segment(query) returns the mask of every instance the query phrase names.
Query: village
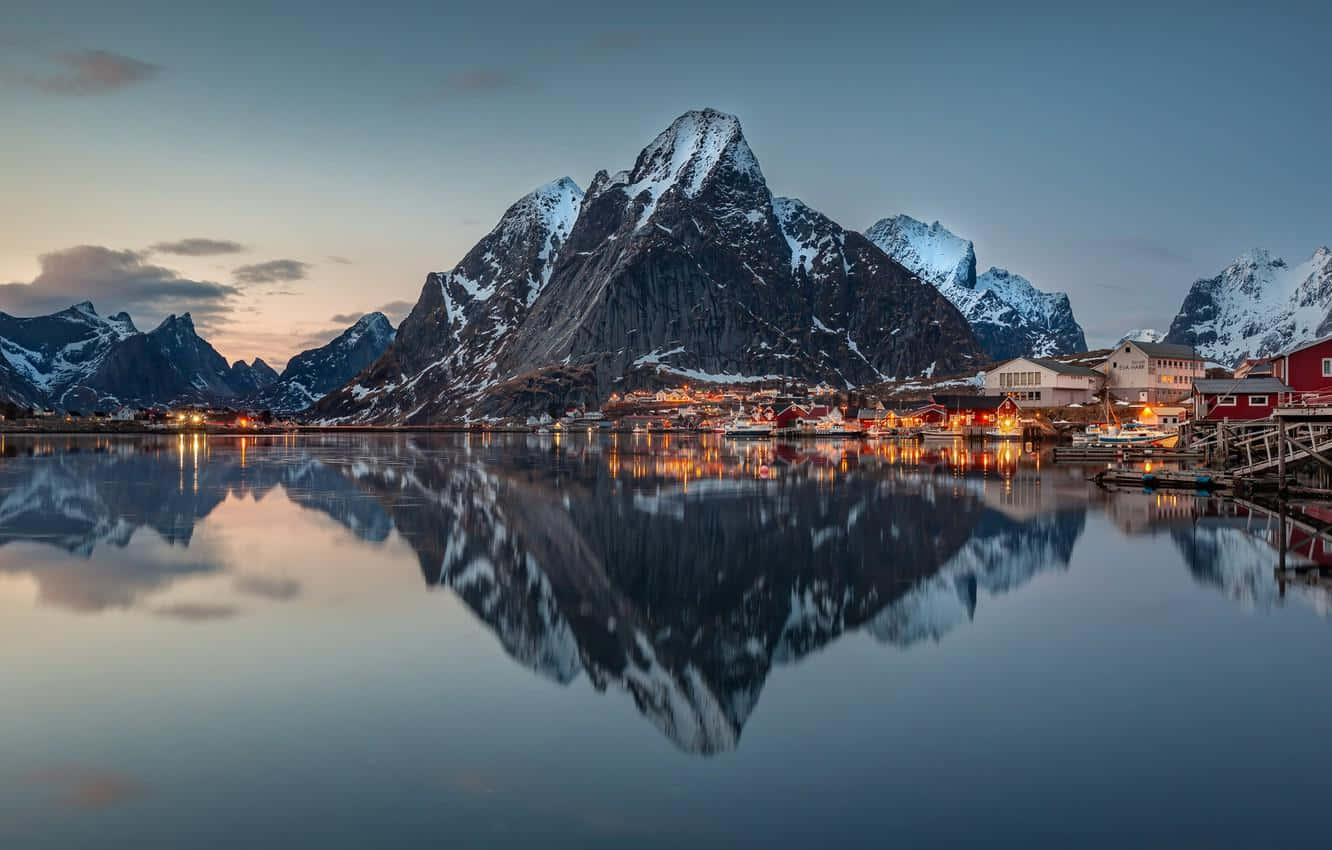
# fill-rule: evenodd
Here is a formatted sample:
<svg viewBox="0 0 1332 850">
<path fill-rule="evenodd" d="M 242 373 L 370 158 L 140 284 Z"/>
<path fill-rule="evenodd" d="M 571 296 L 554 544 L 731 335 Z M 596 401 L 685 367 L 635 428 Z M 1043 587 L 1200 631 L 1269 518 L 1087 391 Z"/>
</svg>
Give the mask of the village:
<svg viewBox="0 0 1332 850">
<path fill-rule="evenodd" d="M 483 430 L 552 433 L 579 431 L 718 433 L 735 438 L 796 437 L 911 437 L 936 440 L 955 439 L 1069 442 L 1097 447 L 1139 445 L 1173 448 L 1181 433 L 1194 441 L 1222 422 L 1237 427 L 1269 420 L 1278 409 L 1332 404 L 1332 337 L 1294 347 L 1276 357 L 1246 360 L 1232 371 L 1207 363 L 1189 346 L 1129 340 L 1109 350 L 1053 358 L 1025 357 L 1011 359 L 974 375 L 938 379 L 932 391 L 918 384 L 884 385 L 858 391 L 792 382 L 731 386 L 682 384 L 612 393 L 599 410 L 576 406 L 525 419 L 435 423 L 412 426 L 411 430 Z M 6 430 L 73 431 L 283 431 L 326 427 L 268 411 L 190 405 L 116 408 L 90 411 L 24 410 L 8 404 L 0 412 L 0 423 Z"/>
</svg>

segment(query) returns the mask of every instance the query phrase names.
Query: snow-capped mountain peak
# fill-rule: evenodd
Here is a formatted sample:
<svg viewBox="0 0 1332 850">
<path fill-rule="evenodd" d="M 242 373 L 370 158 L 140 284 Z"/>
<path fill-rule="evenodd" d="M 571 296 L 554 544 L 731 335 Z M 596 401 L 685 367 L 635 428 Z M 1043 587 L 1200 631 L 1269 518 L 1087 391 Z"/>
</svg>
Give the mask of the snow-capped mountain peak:
<svg viewBox="0 0 1332 850">
<path fill-rule="evenodd" d="M 1024 277 L 995 266 L 978 277 L 973 243 L 955 235 L 937 221 L 930 225 L 903 214 L 880 220 L 865 235 L 896 261 L 939 290 L 967 319 L 986 353 L 999 360 L 1019 356 L 1047 356 L 1086 350 L 1085 336 L 1074 317 L 1067 294 L 1060 292 L 1043 292 Z"/>
<path fill-rule="evenodd" d="M 1167 335 L 1166 332 L 1150 328 L 1140 328 L 1130 330 L 1121 336 L 1116 342 L 1115 347 L 1129 341 L 1156 343 L 1165 341 Z"/>
<path fill-rule="evenodd" d="M 926 281 L 938 287 L 949 286 L 971 289 L 976 285 L 976 259 L 973 243 L 955 235 L 937 221 L 930 225 L 904 214 L 878 220 L 865 234 L 891 257 Z"/>
<path fill-rule="evenodd" d="M 1262 248 L 1242 253 L 1217 276 L 1195 281 L 1168 332 L 1167 342 L 1193 345 L 1206 358 L 1231 365 L 1245 358 L 1272 355 L 1298 343 L 1320 337 L 1332 331 L 1332 251 L 1322 245 L 1306 261 L 1293 265 Z"/>
<path fill-rule="evenodd" d="M 695 197 L 710 174 L 720 167 L 727 167 L 756 181 L 763 182 L 763 176 L 756 158 L 744 138 L 739 120 L 734 116 L 711 109 L 688 111 L 679 117 L 641 152 L 629 177 L 628 195 L 633 198 L 646 189 L 658 197 L 673 186 L 678 186 L 687 197 Z"/>
</svg>

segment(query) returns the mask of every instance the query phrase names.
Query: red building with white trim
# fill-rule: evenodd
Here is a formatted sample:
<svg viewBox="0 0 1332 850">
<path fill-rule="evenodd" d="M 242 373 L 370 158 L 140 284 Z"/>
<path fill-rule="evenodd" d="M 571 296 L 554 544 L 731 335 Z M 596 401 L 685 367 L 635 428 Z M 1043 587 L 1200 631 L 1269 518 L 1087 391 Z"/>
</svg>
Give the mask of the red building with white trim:
<svg viewBox="0 0 1332 850">
<path fill-rule="evenodd" d="M 1288 385 L 1292 391 L 1298 394 L 1311 393 L 1332 393 L 1332 335 L 1294 347 L 1272 360 L 1273 376 Z"/>
<path fill-rule="evenodd" d="M 1250 421 L 1268 418 L 1277 405 L 1289 402 L 1292 390 L 1281 381 L 1270 377 L 1251 377 L 1239 379 L 1202 379 L 1193 381 L 1193 421 Z"/>
</svg>

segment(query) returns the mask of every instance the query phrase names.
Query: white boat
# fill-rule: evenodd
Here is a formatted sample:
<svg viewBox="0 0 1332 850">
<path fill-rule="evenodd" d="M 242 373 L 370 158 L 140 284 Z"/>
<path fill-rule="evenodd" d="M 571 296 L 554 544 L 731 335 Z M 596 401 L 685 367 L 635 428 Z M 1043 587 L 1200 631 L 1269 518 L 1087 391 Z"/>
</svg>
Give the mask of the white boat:
<svg viewBox="0 0 1332 850">
<path fill-rule="evenodd" d="M 857 422 L 837 421 L 825 420 L 815 425 L 814 436 L 822 437 L 847 436 L 862 436 L 864 432 Z"/>
<path fill-rule="evenodd" d="M 997 428 L 992 428 L 985 431 L 984 435 L 986 439 L 994 441 L 1018 441 L 1022 439 L 1022 434 L 1021 430 Z"/>
<path fill-rule="evenodd" d="M 1170 432 L 1129 423 L 1121 428 L 1110 426 L 1101 428 L 1095 442 L 1098 445 L 1110 446 L 1145 445 L 1173 447 L 1177 443 L 1179 436 L 1177 432 Z"/>
<path fill-rule="evenodd" d="M 928 442 L 952 442 L 960 437 L 960 433 L 946 428 L 926 428 L 921 432 L 924 440 Z"/>
<path fill-rule="evenodd" d="M 729 437 L 769 437 L 773 435 L 774 427 L 772 423 L 754 420 L 742 416 L 731 420 L 723 426 L 722 433 Z"/>
</svg>

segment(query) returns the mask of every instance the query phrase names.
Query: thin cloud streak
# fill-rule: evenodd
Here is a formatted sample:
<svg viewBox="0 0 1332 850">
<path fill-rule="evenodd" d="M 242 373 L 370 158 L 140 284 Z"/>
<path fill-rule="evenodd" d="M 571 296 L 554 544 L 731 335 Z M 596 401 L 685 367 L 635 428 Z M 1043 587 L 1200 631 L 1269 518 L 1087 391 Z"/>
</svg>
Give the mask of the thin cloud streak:
<svg viewBox="0 0 1332 850">
<path fill-rule="evenodd" d="M 230 240 L 213 239 L 201 237 L 193 237 L 169 242 L 160 242 L 151 246 L 149 250 L 153 252 L 195 257 L 241 253 L 246 250 L 245 246 L 237 242 Z"/>
<path fill-rule="evenodd" d="M 239 266 L 233 270 L 233 277 L 238 283 L 253 284 L 280 283 L 305 279 L 310 265 L 301 261 L 289 259 L 278 259 L 259 263 Z"/>
<path fill-rule="evenodd" d="M 161 66 L 104 50 L 97 49 L 66 52 L 55 57 L 57 62 L 63 66 L 61 72 L 44 74 L 29 73 L 21 76 L 21 82 L 33 89 L 48 94 L 66 96 L 84 96 L 109 94 L 133 85 L 153 79 L 161 73 Z"/>
</svg>

